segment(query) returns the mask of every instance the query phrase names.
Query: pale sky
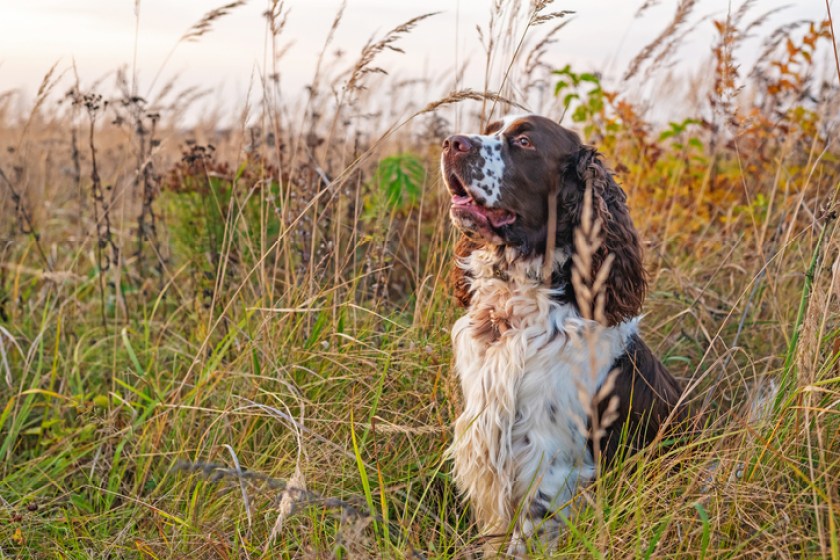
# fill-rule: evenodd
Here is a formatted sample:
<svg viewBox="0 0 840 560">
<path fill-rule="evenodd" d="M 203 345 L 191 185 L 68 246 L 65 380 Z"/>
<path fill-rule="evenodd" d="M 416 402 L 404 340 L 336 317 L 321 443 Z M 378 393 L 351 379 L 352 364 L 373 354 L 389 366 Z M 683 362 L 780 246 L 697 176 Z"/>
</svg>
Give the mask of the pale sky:
<svg viewBox="0 0 840 560">
<path fill-rule="evenodd" d="M 59 71 L 71 69 L 74 60 L 84 86 L 124 65 L 131 67 L 135 38 L 135 0 L 0 0 L 0 93 L 17 88 L 31 98 L 48 69 L 57 61 Z M 332 46 L 343 49 L 350 64 L 369 37 L 378 36 L 409 18 L 432 10 L 443 13 L 423 22 L 399 43 L 406 55 L 389 54 L 380 64 L 388 70 L 408 77 L 423 74 L 423 68 L 453 68 L 456 52 L 461 60 L 482 57 L 475 28 L 477 24 L 486 25 L 492 0 L 350 0 Z M 663 0 L 640 19 L 633 18 L 642 0 L 557 0 L 552 8 L 575 10 L 575 20 L 561 31 L 551 51 L 551 61 L 558 68 L 570 63 L 580 71 L 601 71 L 619 77 L 629 60 L 664 28 L 672 17 L 678 0 Z M 180 43 L 165 67 L 158 86 L 177 73 L 179 87 L 196 86 L 214 88 L 217 99 L 236 107 L 235 101 L 244 99 L 252 73 L 263 66 L 265 47 L 265 20 L 261 15 L 267 7 L 267 0 L 253 0 L 215 23 L 212 32 L 196 43 Z M 207 11 L 230 0 L 141 0 L 137 55 L 141 94 L 146 94 L 150 82 L 181 35 Z M 301 92 L 309 79 L 340 0 L 291 0 L 289 22 L 279 42 L 294 42 L 280 65 L 285 92 Z M 787 4 L 788 8 L 772 18 L 764 34 L 779 24 L 800 19 L 824 19 L 825 0 L 758 0 L 749 20 L 772 8 Z M 694 70 L 709 55 L 713 27 L 707 20 L 694 31 L 679 56 Z M 701 0 L 690 21 L 696 21 L 707 14 L 722 19 L 730 2 L 726 0 Z M 482 90 L 481 62 L 475 61 L 460 85 Z M 733 10 L 742 2 L 734 0 Z"/>
</svg>

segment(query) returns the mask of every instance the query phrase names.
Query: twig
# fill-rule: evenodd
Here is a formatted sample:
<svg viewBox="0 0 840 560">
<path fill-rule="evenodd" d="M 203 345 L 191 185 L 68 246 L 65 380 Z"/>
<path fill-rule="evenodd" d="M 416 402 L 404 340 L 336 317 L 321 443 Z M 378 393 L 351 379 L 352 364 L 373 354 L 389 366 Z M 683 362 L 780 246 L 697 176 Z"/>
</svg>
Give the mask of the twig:
<svg viewBox="0 0 840 560">
<path fill-rule="evenodd" d="M 376 513 L 365 511 L 347 501 L 337 498 L 324 496 L 313 491 L 291 485 L 286 480 L 272 477 L 263 473 L 244 469 L 236 461 L 236 468 L 231 468 L 219 463 L 196 461 L 178 461 L 173 468 L 173 470 L 200 474 L 207 478 L 209 482 L 216 483 L 226 479 L 236 480 L 241 486 L 243 494 L 245 496 L 244 483 L 248 482 L 265 485 L 268 489 L 278 493 L 275 497 L 279 500 L 284 495 L 289 494 L 294 500 L 295 505 L 320 505 L 326 508 L 339 509 L 345 514 L 362 519 L 371 519 L 382 523 L 382 518 Z"/>
<path fill-rule="evenodd" d="M 827 14 L 831 36 L 832 42 L 833 52 L 835 60 L 835 67 L 837 72 L 838 80 L 840 80 L 840 56 L 838 56 L 837 40 L 836 40 L 834 31 L 832 15 L 831 16 L 830 4 L 829 0 L 825 0 Z"/>
<path fill-rule="evenodd" d="M 230 454 L 234 463 L 235 469 L 239 482 L 248 521 L 248 528 L 251 529 L 253 521 L 250 502 L 245 484 L 245 480 L 242 476 L 242 470 L 236 453 L 232 446 L 228 444 L 223 444 Z"/>
<path fill-rule="evenodd" d="M 32 217 L 23 204 L 21 196 L 0 167 L 0 176 L 9 189 L 12 195 L 12 199 L 15 205 L 15 210 L 19 220 L 21 233 L 27 234 L 31 235 L 37 250 L 44 263 L 47 270 L 52 271 L 52 268 L 40 242 L 40 235 L 35 229 Z"/>
</svg>

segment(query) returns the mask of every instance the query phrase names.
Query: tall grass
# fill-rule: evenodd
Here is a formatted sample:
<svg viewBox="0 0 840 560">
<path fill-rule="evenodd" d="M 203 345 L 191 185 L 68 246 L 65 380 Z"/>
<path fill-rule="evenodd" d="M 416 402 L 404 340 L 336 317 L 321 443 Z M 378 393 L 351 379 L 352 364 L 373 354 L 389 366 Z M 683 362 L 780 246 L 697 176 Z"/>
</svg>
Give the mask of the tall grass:
<svg viewBox="0 0 840 560">
<path fill-rule="evenodd" d="M 13 95 L 0 94 L 0 429 L 0 557 L 120 558 L 469 557 L 482 543 L 452 484 L 443 454 L 461 402 L 451 370 L 448 327 L 458 315 L 448 283 L 452 236 L 436 169 L 440 138 L 520 105 L 560 118 L 600 148 L 619 173 L 647 248 L 652 287 L 643 328 L 654 349 L 687 387 L 685 398 L 697 413 L 696 432 L 661 455 L 647 452 L 625 458 L 582 493 L 592 506 L 568 525 L 554 553 L 563 557 L 840 558 L 840 366 L 838 194 L 840 190 L 840 152 L 837 147 L 838 75 L 817 73 L 834 31 L 827 22 L 798 22 L 773 31 L 750 1 L 719 18 L 691 23 L 694 3 L 680 2 L 674 21 L 632 64 L 635 80 L 666 79 L 656 68 L 673 61 L 686 25 L 714 25 L 719 35 L 710 64 L 689 77 L 697 104 L 686 103 L 683 118 L 662 126 L 624 84 L 611 87 L 597 74 L 565 66 L 547 47 L 569 19 L 545 2 L 528 5 L 499 0 L 483 33 L 487 79 L 482 90 L 437 91 L 442 76 L 390 77 L 376 59 L 408 33 L 431 33 L 436 16 L 419 16 L 370 41 L 349 66 L 329 53 L 344 8 L 334 18 L 305 99 L 287 98 L 280 85 L 289 10 L 275 1 L 265 15 L 272 53 L 236 126 L 223 128 L 212 117 L 185 128 L 183 114 L 202 90 L 166 84 L 142 99 L 122 73 L 115 86 L 77 83 L 56 103 L 56 68 L 48 70 L 32 110 L 21 116 Z M 235 2 L 207 13 L 182 39 L 207 41 Z M 743 37 L 765 35 L 765 53 L 752 70 L 738 64 Z M 658 102 L 684 107 L 663 86 Z"/>
</svg>

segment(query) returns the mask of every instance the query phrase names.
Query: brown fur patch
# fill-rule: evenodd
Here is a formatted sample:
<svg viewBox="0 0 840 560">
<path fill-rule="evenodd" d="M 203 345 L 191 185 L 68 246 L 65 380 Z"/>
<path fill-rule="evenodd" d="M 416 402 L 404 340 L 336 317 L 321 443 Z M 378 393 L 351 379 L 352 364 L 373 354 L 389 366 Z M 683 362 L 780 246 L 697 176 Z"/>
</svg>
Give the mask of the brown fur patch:
<svg viewBox="0 0 840 560">
<path fill-rule="evenodd" d="M 640 337 L 634 335 L 629 342 L 626 353 L 618 360 L 614 367 L 619 369 L 613 392 L 599 403 L 599 413 L 602 417 L 613 394 L 618 397 L 618 419 L 605 429 L 606 434 L 600 443 L 601 452 L 606 464 L 611 463 L 619 451 L 622 430 L 627 425 L 628 433 L 627 444 L 630 451 L 637 451 L 647 446 L 655 439 L 662 425 L 676 406 L 682 392 L 679 384 Z M 681 406 L 675 413 L 671 425 L 676 427 L 686 419 L 687 411 Z"/>
</svg>

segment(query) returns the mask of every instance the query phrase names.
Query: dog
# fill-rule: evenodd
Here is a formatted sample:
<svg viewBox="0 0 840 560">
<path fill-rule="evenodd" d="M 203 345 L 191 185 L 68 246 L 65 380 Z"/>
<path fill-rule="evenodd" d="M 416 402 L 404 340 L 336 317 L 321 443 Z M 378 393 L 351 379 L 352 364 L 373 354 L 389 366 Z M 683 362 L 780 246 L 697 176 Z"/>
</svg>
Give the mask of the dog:
<svg viewBox="0 0 840 560">
<path fill-rule="evenodd" d="M 668 418 L 674 425 L 685 417 L 680 386 L 639 335 L 639 314 L 647 291 L 640 239 L 628 212 L 626 197 L 594 148 L 582 144 L 577 134 L 544 117 L 532 114 L 506 117 L 489 125 L 484 134 L 457 134 L 444 139 L 441 160 L 442 178 L 451 196 L 450 219 L 463 236 L 456 246 L 453 284 L 456 298 L 468 310 L 452 327 L 454 366 L 463 392 L 463 411 L 456 420 L 450 454 L 454 461 L 454 482 L 469 503 L 481 532 L 501 536 L 513 529 L 514 541 L 562 527 L 562 519 L 573 514 L 574 498 L 580 487 L 595 478 L 596 447 L 604 464 L 609 465 L 619 453 L 641 449 L 653 441 Z M 589 263 L 593 279 L 601 272 L 596 321 L 579 303 L 587 288 L 574 280 L 576 259 L 579 267 Z M 576 252 L 575 233 L 585 222 L 587 208 L 601 232 L 599 246 L 585 256 Z M 594 416 L 604 422 L 592 436 L 592 399 L 598 400 Z"/>
</svg>

